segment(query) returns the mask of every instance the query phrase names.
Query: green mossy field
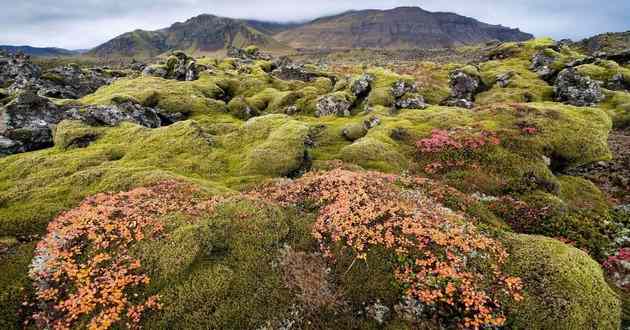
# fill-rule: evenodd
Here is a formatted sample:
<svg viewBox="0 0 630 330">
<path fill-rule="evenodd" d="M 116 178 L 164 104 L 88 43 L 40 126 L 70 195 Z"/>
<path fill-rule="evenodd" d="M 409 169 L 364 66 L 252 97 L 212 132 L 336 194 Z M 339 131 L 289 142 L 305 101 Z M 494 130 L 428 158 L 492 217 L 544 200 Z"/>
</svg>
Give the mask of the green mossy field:
<svg viewBox="0 0 630 330">
<path fill-rule="evenodd" d="M 151 282 L 124 294 L 158 295 L 161 310 L 147 313 L 138 324 L 148 329 L 288 329 L 295 325 L 307 329 L 430 329 L 447 324 L 425 316 L 437 307 L 404 299 L 412 287 L 400 281 L 399 266 L 405 263 L 391 246 L 376 246 L 360 253 L 341 235 L 325 242 L 337 256 L 333 264 L 322 249 L 318 215 L 328 210 L 322 200 L 280 202 L 249 194 L 261 187 L 298 180 L 306 174 L 341 168 L 358 173 L 373 171 L 404 178 L 425 178 L 423 188 L 397 187 L 400 196 L 430 196 L 430 200 L 479 228 L 479 233 L 506 247 L 504 274 L 522 279 L 522 300 L 506 302 L 502 308 L 505 329 L 619 329 L 622 319 L 622 300 L 600 264 L 621 247 L 615 244 L 625 233 L 609 199 L 591 180 L 566 174 L 572 169 L 613 158 L 607 142 L 612 129 L 627 127 L 630 122 L 630 93 L 604 88 L 604 101 L 592 107 L 572 106 L 554 101 L 554 87 L 531 70 L 531 58 L 540 51 L 556 59 L 553 65 L 559 67 L 586 56 L 567 46 L 552 49 L 553 39 L 538 39 L 520 43 L 504 43 L 492 50 L 491 58 L 475 66 L 418 62 L 404 71 L 367 65 L 352 67 L 352 75 L 309 64 L 302 69 L 314 78 L 301 80 L 279 79 L 270 60 L 197 59 L 205 68 L 194 81 L 179 81 L 133 74 L 119 79 L 78 100 L 54 100 L 57 105 L 109 105 L 130 102 L 182 116 L 180 121 L 154 129 L 127 122 L 114 126 L 91 126 L 76 120 L 65 120 L 54 126 L 54 147 L 0 157 L 0 328 L 44 328 L 30 317 L 37 309 L 36 284 L 29 275 L 38 242 L 51 233 L 50 222 L 80 205 L 83 200 L 100 193 L 119 193 L 172 180 L 193 187 L 212 200 L 211 211 L 188 214 L 173 212 L 159 215 L 165 230 L 160 238 L 137 240 L 123 250 L 138 261 Z M 475 96 L 473 109 L 439 105 L 450 95 L 449 72 L 458 69 L 475 76 L 486 88 Z M 578 66 L 576 71 L 595 80 L 607 81 L 617 74 L 630 80 L 630 68 L 604 60 Z M 402 95 L 423 97 L 428 106 L 423 109 L 399 109 L 395 86 L 413 86 Z M 320 113 L 327 101 L 349 106 L 349 112 Z M 372 78 L 366 93 L 355 93 L 353 86 L 367 74 Z M 89 318 L 78 318 L 72 327 L 87 328 Z M 502 88 L 496 80 L 507 73 L 512 78 Z M 388 309 L 381 318 L 374 316 L 380 305 Z M 131 328 L 121 320 L 109 328 Z M 158 65 L 175 66 L 177 58 Z M 251 48 L 244 51 L 253 56 L 258 50 Z"/>
</svg>

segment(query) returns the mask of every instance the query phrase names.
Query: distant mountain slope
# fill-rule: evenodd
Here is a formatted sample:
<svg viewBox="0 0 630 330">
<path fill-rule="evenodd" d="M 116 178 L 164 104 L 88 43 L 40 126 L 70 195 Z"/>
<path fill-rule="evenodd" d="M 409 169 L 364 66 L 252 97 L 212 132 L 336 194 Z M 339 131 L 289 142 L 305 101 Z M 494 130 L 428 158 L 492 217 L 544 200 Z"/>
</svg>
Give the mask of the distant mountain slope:
<svg viewBox="0 0 630 330">
<path fill-rule="evenodd" d="M 417 7 L 401 7 L 390 10 L 373 10 L 351 11 L 339 15 L 317 19 L 294 29 L 287 30 L 274 35 L 277 40 L 295 48 L 436 48 L 478 43 L 495 39 L 502 41 L 520 41 L 534 38 L 531 34 L 524 33 L 517 29 L 512 29 L 497 25 L 492 25 L 480 22 L 474 19 L 451 13 L 429 12 Z"/>
<path fill-rule="evenodd" d="M 20 52 L 31 56 L 38 57 L 48 57 L 69 56 L 78 55 L 79 53 L 74 51 L 58 48 L 48 47 L 44 48 L 28 46 L 20 46 L 0 45 L 0 51 L 4 51 L 10 53 L 18 53 Z"/>
<path fill-rule="evenodd" d="M 630 31 L 625 31 L 627 32 L 608 33 L 597 35 L 580 41 L 574 44 L 576 47 L 587 53 L 592 53 L 600 51 L 611 52 L 615 52 L 630 49 Z"/>
<path fill-rule="evenodd" d="M 233 46 L 239 47 L 255 45 L 265 50 L 287 50 L 291 48 L 325 49 L 338 48 L 440 48 L 484 42 L 489 40 L 516 41 L 531 39 L 533 36 L 515 29 L 483 23 L 474 19 L 451 13 L 432 13 L 417 7 L 401 7 L 390 10 L 373 10 L 351 11 L 335 16 L 320 18 L 304 24 L 292 23 L 279 23 L 251 20 L 234 19 L 204 14 L 190 19 L 182 23 L 176 23 L 165 29 L 154 31 L 137 30 L 123 34 L 91 50 L 88 55 L 103 57 L 153 57 L 169 50 L 180 49 L 191 53 L 200 52 L 215 52 Z"/>
<path fill-rule="evenodd" d="M 114 57 L 118 56 L 133 57 L 149 57 L 158 55 L 169 50 L 179 49 L 189 52 L 211 52 L 226 49 L 230 46 L 242 47 L 250 45 L 256 45 L 264 49 L 275 49 L 288 48 L 275 40 L 267 33 L 257 30 L 254 26 L 261 26 L 267 31 L 278 31 L 281 24 L 255 22 L 256 24 L 243 20 L 233 19 L 204 14 L 190 19 L 182 23 L 178 22 L 165 29 L 154 31 L 148 31 L 138 30 L 121 35 L 91 50 L 88 55 L 103 57 Z"/>
</svg>

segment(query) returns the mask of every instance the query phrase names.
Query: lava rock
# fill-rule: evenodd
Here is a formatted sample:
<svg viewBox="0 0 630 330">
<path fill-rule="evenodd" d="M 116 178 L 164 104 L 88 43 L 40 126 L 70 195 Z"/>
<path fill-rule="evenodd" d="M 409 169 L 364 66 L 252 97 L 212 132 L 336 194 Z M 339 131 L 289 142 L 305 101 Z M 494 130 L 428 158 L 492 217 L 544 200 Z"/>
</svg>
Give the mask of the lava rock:
<svg viewBox="0 0 630 330">
<path fill-rule="evenodd" d="M 411 83 L 407 81 L 403 80 L 399 80 L 395 82 L 394 82 L 391 89 L 391 93 L 396 99 L 400 98 L 406 94 L 407 93 L 413 93 L 417 92 L 417 87 L 415 83 Z"/>
<path fill-rule="evenodd" d="M 271 60 L 272 56 L 268 54 L 264 53 L 254 46 L 251 46 L 243 49 L 235 47 L 229 47 L 227 52 L 227 56 L 233 58 L 250 61 L 259 60 Z"/>
<path fill-rule="evenodd" d="M 354 95 L 358 97 L 364 97 L 368 95 L 370 93 L 371 89 L 371 85 L 374 80 L 374 76 L 365 74 L 361 76 L 356 80 L 354 81 L 351 87 L 351 90 Z"/>
<path fill-rule="evenodd" d="M 130 122 L 150 128 L 156 128 L 161 126 L 162 122 L 158 113 L 155 109 L 143 106 L 130 102 L 126 102 L 121 104 L 102 106 L 90 106 L 78 108 L 74 108 L 67 110 L 63 117 L 66 119 L 79 120 L 91 126 L 115 126 L 123 122 Z"/>
<path fill-rule="evenodd" d="M 601 87 L 597 82 L 585 76 L 580 75 L 574 68 L 568 68 L 563 70 L 559 73 L 554 86 L 557 101 L 562 102 L 576 106 L 592 106 L 602 101 L 604 97 Z"/>
<path fill-rule="evenodd" d="M 280 79 L 285 80 L 294 80 L 306 82 L 310 82 L 321 76 L 320 74 L 313 72 L 307 70 L 303 65 L 295 64 L 291 63 L 291 64 L 284 65 L 277 68 L 272 71 L 272 75 Z"/>
<path fill-rule="evenodd" d="M 334 94 L 320 97 L 316 105 L 316 110 L 315 115 L 318 117 L 333 115 L 349 117 L 351 115 L 350 110 L 352 103 L 344 98 Z"/>
<path fill-rule="evenodd" d="M 406 95 L 396 100 L 394 106 L 395 104 L 396 109 L 425 109 L 429 106 L 425 102 L 423 96 L 416 94 L 406 94 Z"/>
<path fill-rule="evenodd" d="M 534 71 L 540 78 L 546 81 L 554 80 L 552 78 L 556 75 L 557 71 L 552 68 L 552 64 L 556 61 L 555 57 L 548 54 L 545 50 L 541 50 L 536 53 L 533 57 L 531 61 L 532 63 L 530 67 L 530 70 Z"/>
<path fill-rule="evenodd" d="M 497 76 L 496 79 L 496 83 L 500 86 L 498 87 L 504 88 L 508 86 L 512 78 L 514 77 L 515 73 L 511 71 Z"/>
<path fill-rule="evenodd" d="M 44 97 L 38 96 L 35 90 L 26 90 L 17 95 L 15 99 L 0 110 L 0 118 L 4 125 L 0 126 L 0 136 L 2 136 L 2 143 L 0 143 L 0 154 L 4 155 L 46 148 L 52 146 L 52 126 L 63 119 L 63 112 L 54 104 Z"/>
</svg>

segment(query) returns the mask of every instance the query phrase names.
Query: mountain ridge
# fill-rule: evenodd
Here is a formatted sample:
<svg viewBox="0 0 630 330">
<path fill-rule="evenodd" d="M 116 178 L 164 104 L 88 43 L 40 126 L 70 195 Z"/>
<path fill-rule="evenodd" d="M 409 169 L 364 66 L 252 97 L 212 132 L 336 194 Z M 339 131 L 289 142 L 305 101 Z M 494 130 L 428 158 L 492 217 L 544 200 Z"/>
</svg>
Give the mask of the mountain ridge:
<svg viewBox="0 0 630 330">
<path fill-rule="evenodd" d="M 255 45 L 264 50 L 273 50 L 341 48 L 374 48 L 397 49 L 422 48 L 442 48 L 480 43 L 492 40 L 507 41 L 521 41 L 531 39 L 533 35 L 500 25 L 493 25 L 481 22 L 475 19 L 448 12 L 430 12 L 418 7 L 399 7 L 387 10 L 370 9 L 364 10 L 351 10 L 338 14 L 316 18 L 302 23 L 292 22 L 287 23 L 258 20 L 229 18 L 206 14 L 199 15 L 182 22 L 177 22 L 166 28 L 154 31 L 136 30 L 120 35 L 93 49 L 87 54 L 98 57 L 153 57 L 170 50 L 179 49 L 194 53 L 199 52 L 214 52 L 227 49 L 232 46 L 240 47 Z"/>
</svg>

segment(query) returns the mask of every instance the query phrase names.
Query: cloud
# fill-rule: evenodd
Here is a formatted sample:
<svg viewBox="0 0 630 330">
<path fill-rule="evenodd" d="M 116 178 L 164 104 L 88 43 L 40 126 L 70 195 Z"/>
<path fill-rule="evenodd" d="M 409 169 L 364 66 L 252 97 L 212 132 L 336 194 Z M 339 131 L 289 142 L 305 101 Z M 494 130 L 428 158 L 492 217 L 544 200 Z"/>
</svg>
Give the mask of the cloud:
<svg viewBox="0 0 630 330">
<path fill-rule="evenodd" d="M 488 0 L 483 1 L 461 0 L 440 1 L 436 0 L 360 0 L 317 0 L 313 1 L 283 0 L 135 0 L 0 0 L 0 32 L 0 44 L 27 44 L 37 46 L 54 46 L 68 48 L 91 48 L 120 34 L 136 29 L 155 30 L 203 13 L 230 17 L 277 21 L 302 21 L 353 9 L 385 9 L 401 6 L 419 6 L 430 11 L 448 11 L 476 18 L 487 23 L 516 27 L 539 36 L 551 36 L 558 39 L 563 38 L 579 39 L 602 32 L 630 30 L 630 3 L 626 0 L 613 0 L 596 2 L 589 0 L 557 0 L 552 2 L 544 0 L 520 0 L 510 1 Z"/>
</svg>

